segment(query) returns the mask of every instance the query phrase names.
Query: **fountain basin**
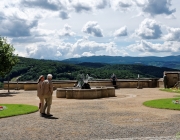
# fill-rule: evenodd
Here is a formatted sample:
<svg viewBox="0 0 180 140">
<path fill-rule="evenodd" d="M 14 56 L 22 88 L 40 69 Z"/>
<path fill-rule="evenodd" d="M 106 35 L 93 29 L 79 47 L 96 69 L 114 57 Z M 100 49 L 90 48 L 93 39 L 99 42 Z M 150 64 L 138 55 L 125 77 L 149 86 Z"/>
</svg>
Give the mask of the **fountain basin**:
<svg viewBox="0 0 180 140">
<path fill-rule="evenodd" d="M 111 97 L 115 97 L 115 88 L 113 87 L 94 87 L 90 89 L 85 89 L 66 87 L 68 88 L 57 88 L 56 93 L 56 97 L 59 98 L 76 99 L 93 99 L 102 98 Z"/>
</svg>

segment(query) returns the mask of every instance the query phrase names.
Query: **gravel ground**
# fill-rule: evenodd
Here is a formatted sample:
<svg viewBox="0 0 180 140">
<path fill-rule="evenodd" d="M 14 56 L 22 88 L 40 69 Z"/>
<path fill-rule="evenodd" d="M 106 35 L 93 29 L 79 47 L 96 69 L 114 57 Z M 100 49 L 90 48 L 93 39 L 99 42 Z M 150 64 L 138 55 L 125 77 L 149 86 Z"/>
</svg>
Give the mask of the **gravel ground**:
<svg viewBox="0 0 180 140">
<path fill-rule="evenodd" d="M 143 102 L 149 100 L 163 98 L 171 98 L 178 94 L 174 93 L 170 93 L 161 91 L 158 88 L 130 89 L 120 89 L 116 90 L 116 97 L 90 100 L 84 100 L 68 99 L 56 98 L 55 90 L 53 96 L 53 102 L 51 112 L 54 116 L 48 118 L 40 117 L 39 112 L 30 114 L 0 119 L 0 140 L 73 140 L 108 140 L 110 139 L 121 140 L 174 140 L 178 139 L 177 135 L 180 131 L 180 111 L 149 108 L 142 105 Z M 22 91 L 24 90 L 16 91 L 12 90 L 10 94 L 3 90 L 0 90 L 0 104 L 7 103 L 18 103 L 34 105 L 38 105 L 39 100 L 36 96 L 36 91 Z"/>
</svg>

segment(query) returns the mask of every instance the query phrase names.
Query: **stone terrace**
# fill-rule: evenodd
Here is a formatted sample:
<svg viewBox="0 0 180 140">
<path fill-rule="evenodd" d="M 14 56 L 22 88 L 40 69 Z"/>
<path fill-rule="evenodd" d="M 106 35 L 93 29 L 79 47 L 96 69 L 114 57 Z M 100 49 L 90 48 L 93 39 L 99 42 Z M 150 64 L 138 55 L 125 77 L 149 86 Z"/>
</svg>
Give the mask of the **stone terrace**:
<svg viewBox="0 0 180 140">
<path fill-rule="evenodd" d="M 177 93 L 170 93 L 161 91 L 157 88 L 148 88 L 140 89 L 130 88 L 116 89 L 116 97 L 87 100 L 68 99 L 56 98 L 56 91 L 54 91 L 53 98 L 53 102 L 51 112 L 54 116 L 49 118 L 40 117 L 39 112 L 30 114 L 0 119 L 0 140 L 25 140 L 29 139 L 38 140 L 94 140 L 107 139 L 134 140 L 132 139 L 141 140 L 149 139 L 153 140 L 162 139 L 176 139 L 176 135 L 180 130 L 180 111 L 149 108 L 142 105 L 143 102 L 149 100 L 163 98 L 172 98 Z M 18 91 L 12 90 L 10 94 L 3 90 L 0 90 L 0 104 L 6 103 L 38 105 L 39 100 L 36 96 L 36 91 L 26 91 L 22 90 Z"/>
</svg>

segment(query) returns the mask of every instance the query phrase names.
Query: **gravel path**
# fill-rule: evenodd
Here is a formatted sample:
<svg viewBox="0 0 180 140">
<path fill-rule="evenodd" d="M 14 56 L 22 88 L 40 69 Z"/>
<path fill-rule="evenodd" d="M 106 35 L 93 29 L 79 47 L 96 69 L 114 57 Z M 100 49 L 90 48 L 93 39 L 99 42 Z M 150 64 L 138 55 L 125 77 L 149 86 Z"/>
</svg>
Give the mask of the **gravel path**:
<svg viewBox="0 0 180 140">
<path fill-rule="evenodd" d="M 116 90 L 116 97 L 90 100 L 84 100 L 68 99 L 56 98 L 54 90 L 51 113 L 54 116 L 49 118 L 40 117 L 39 112 L 30 114 L 0 119 L 0 140 L 48 140 L 107 140 L 111 139 L 120 140 L 168 140 L 170 139 L 175 140 L 177 135 L 180 131 L 180 111 L 149 108 L 142 105 L 143 102 L 149 100 L 163 98 L 169 98 L 174 97 L 177 93 L 171 93 L 160 91 L 158 88 L 130 89 L 120 89 Z M 13 89 L 9 95 L 6 91 L 0 90 L 0 104 L 7 103 L 21 103 L 25 104 L 38 105 L 39 101 L 36 95 L 36 91 L 13 91 Z"/>
</svg>

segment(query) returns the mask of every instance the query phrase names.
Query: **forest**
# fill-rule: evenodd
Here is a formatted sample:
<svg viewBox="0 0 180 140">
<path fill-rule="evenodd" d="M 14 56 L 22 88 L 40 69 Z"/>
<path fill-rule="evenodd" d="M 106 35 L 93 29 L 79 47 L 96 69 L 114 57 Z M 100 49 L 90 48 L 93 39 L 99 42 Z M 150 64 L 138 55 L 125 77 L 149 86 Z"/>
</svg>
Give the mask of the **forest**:
<svg viewBox="0 0 180 140">
<path fill-rule="evenodd" d="M 86 57 L 72 58 L 66 59 L 61 61 L 65 62 L 72 63 L 76 64 L 84 62 L 102 63 L 115 64 L 141 64 L 145 65 L 161 67 L 165 67 L 175 69 L 180 69 L 180 55 L 176 55 L 178 56 L 169 56 L 163 57 L 149 56 L 139 57 L 121 56 L 90 56 Z"/>
<path fill-rule="evenodd" d="M 159 78 L 163 77 L 163 72 L 166 71 L 176 71 L 178 70 L 164 67 L 160 67 L 150 66 L 139 64 L 115 64 L 97 63 L 85 62 L 77 64 L 72 64 L 59 61 L 51 60 L 34 59 L 30 58 L 18 57 L 19 61 L 13 68 L 9 74 L 4 77 L 4 78 L 0 77 L 0 88 L 2 85 L 3 81 L 7 81 L 8 79 L 11 81 L 16 81 L 18 77 L 19 82 L 20 81 L 36 81 L 40 75 L 44 75 L 45 76 L 50 73 L 53 75 L 53 79 L 56 80 L 76 80 L 79 73 L 80 74 L 87 74 L 94 78 L 95 79 L 109 79 L 112 74 L 114 73 L 117 77 L 119 79 L 130 79 L 137 78 L 138 73 L 139 74 L 141 79 L 142 78 Z"/>
</svg>

